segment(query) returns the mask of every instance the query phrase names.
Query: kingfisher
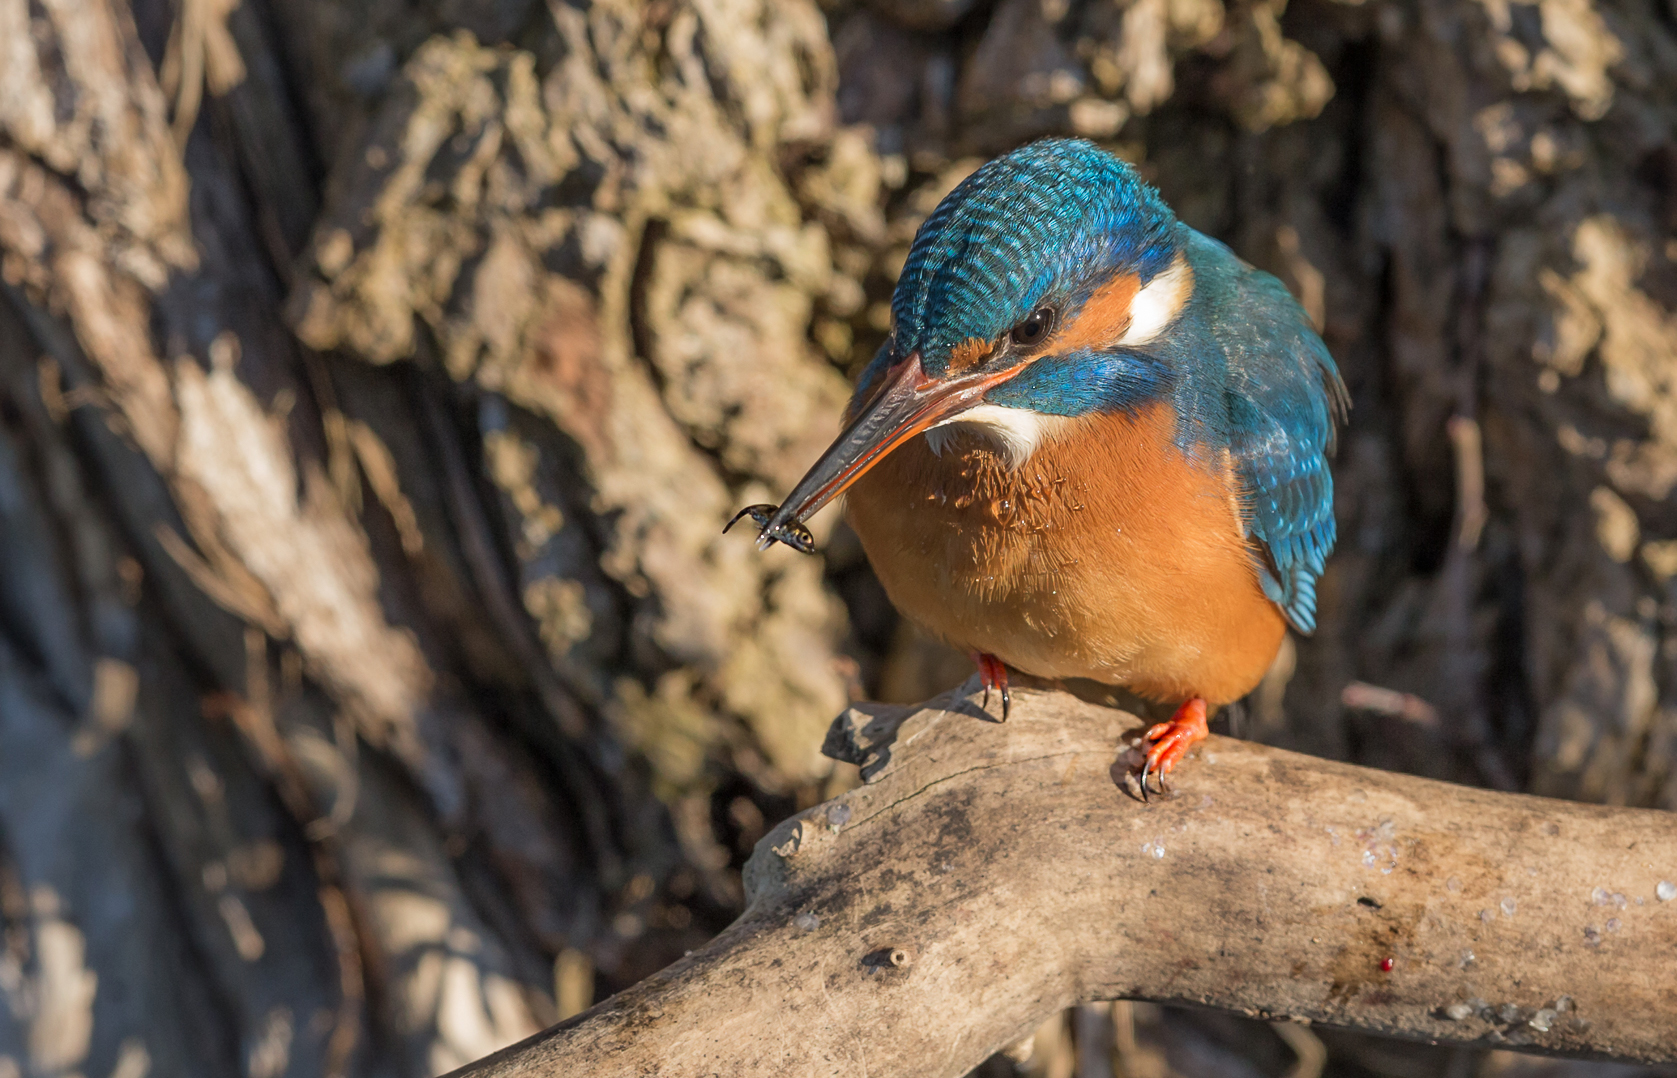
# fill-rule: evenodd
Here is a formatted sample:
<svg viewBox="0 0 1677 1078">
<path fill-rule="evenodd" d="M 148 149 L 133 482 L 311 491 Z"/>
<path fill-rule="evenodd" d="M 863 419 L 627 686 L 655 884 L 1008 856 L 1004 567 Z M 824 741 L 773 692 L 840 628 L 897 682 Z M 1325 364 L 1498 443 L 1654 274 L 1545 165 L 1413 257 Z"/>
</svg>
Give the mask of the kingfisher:
<svg viewBox="0 0 1677 1078">
<path fill-rule="evenodd" d="M 1088 678 L 1178 706 L 1172 718 L 1147 730 L 1140 786 L 1144 798 L 1207 733 L 1208 715 L 1257 687 L 1291 628 L 1304 635 L 1314 630 L 1317 582 L 1336 538 L 1329 457 L 1349 400 L 1335 363 L 1301 307 L 1277 278 L 1242 261 L 1228 247 L 1182 223 L 1131 166 L 1088 141 L 1054 138 L 1032 143 L 981 166 L 944 198 L 918 230 L 892 298 L 892 332 L 861 377 L 841 433 L 780 506 L 750 506 L 763 549 L 779 541 L 809 553 L 813 546 L 803 520 L 845 493 L 849 520 L 892 603 L 922 629 L 973 654 L 986 692 L 999 688 L 1006 721 L 1008 668 L 1047 679 Z"/>
</svg>

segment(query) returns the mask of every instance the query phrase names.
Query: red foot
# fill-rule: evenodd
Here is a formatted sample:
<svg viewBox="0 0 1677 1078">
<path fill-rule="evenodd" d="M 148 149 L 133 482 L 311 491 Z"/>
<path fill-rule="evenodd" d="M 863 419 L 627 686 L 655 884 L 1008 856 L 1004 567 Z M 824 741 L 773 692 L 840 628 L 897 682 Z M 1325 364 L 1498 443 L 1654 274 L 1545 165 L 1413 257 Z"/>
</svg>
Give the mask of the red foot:
<svg viewBox="0 0 1677 1078">
<path fill-rule="evenodd" d="M 1010 698 L 1006 665 L 994 655 L 974 651 L 970 654 L 977 668 L 984 688 L 983 707 L 987 710 L 991 689 L 999 689 L 1002 703 L 1002 722 L 1007 721 L 1010 707 Z"/>
<path fill-rule="evenodd" d="M 1149 792 L 1149 778 L 1156 774 L 1158 778 L 1158 793 L 1166 792 L 1165 777 L 1193 746 L 1206 739 L 1208 735 L 1207 706 L 1203 698 L 1193 697 L 1182 704 L 1170 721 L 1152 726 L 1144 736 L 1144 740 L 1153 743 L 1147 754 L 1141 780 L 1142 797 L 1147 800 Z"/>
</svg>

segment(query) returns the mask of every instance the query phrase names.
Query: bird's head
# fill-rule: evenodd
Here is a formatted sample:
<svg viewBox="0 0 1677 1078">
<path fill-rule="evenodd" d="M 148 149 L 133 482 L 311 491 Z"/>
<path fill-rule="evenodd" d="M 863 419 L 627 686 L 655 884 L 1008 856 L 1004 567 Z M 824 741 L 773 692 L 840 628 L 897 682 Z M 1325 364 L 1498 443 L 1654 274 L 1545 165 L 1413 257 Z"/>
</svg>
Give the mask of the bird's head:
<svg viewBox="0 0 1677 1078">
<path fill-rule="evenodd" d="M 1019 460 L 1031 450 L 1041 418 L 1125 407 L 1161 391 L 1159 368 L 1136 350 L 1158 336 L 1180 312 L 1193 285 L 1173 213 L 1129 165 L 1084 140 L 1047 139 L 986 163 L 950 193 L 920 227 L 893 296 L 893 333 L 861 378 L 845 430 L 778 508 L 758 515 L 763 545 L 802 537 L 801 523 L 904 441 L 948 423 L 987 425 Z"/>
</svg>

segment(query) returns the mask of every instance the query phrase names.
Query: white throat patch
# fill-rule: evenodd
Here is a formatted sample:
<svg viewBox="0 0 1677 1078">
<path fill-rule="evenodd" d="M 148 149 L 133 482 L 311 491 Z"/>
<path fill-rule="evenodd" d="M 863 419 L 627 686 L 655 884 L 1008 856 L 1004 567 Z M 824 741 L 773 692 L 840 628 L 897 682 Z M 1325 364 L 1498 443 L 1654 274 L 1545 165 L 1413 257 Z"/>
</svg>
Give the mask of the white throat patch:
<svg viewBox="0 0 1677 1078">
<path fill-rule="evenodd" d="M 1178 253 L 1170 266 L 1158 274 L 1133 297 L 1130 309 L 1130 324 L 1117 343 L 1122 346 L 1139 346 L 1151 342 L 1170 325 L 1181 311 L 1191 294 L 1194 274 L 1183 253 Z"/>
<path fill-rule="evenodd" d="M 938 424 L 924 433 L 931 450 L 940 457 L 952 438 L 959 433 L 974 433 L 991 441 L 1006 459 L 1010 470 L 1016 470 L 1027 461 L 1041 443 L 1049 437 L 1061 421 L 1061 417 L 1039 413 L 1031 410 L 988 404 L 980 404 Z"/>
</svg>

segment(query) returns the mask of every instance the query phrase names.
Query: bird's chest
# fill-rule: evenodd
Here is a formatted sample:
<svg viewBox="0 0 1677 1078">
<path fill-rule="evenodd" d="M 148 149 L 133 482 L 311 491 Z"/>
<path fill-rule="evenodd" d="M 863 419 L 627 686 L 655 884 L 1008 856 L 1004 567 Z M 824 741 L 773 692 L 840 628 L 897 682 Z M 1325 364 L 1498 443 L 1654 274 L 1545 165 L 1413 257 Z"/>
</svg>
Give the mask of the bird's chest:
<svg viewBox="0 0 1677 1078">
<path fill-rule="evenodd" d="M 933 453 L 922 438 L 902 447 L 851 492 L 851 515 L 863 532 L 876 532 L 912 571 L 948 595 L 952 591 L 987 596 L 1045 579 L 1078 562 L 1085 553 L 1076 549 L 1077 517 L 1087 509 L 1088 482 L 1050 454 L 1039 453 L 1015 470 L 980 435 L 952 437 L 941 454 Z"/>
<path fill-rule="evenodd" d="M 1225 476 L 1191 463 L 1172 443 L 1172 416 L 1163 408 L 1138 418 L 1105 417 L 1069 422 L 1015 467 L 993 442 L 977 432 L 948 438 L 939 454 L 922 438 L 901 446 L 851 489 L 850 516 L 882 575 L 898 578 L 911 575 L 947 603 L 966 594 L 984 601 L 1051 598 L 1060 604 L 1077 601 L 1061 593 L 1061 583 L 1102 592 L 1151 575 L 1158 569 L 1186 568 L 1185 560 L 1241 546 L 1239 511 Z"/>
<path fill-rule="evenodd" d="M 936 634 L 965 647 L 991 652 L 1034 674 L 1129 680 L 1139 664 L 1176 663 L 1216 645 L 1225 628 L 1250 622 L 1269 606 L 1257 586 L 1228 467 L 1192 460 L 1172 444 L 1172 415 L 1164 409 L 1139 418 L 1083 421 L 1043 444 L 1015 469 L 979 436 L 949 440 L 940 456 L 921 438 L 902 445 L 851 488 L 848 514 L 883 584 L 902 612 Z"/>
</svg>

